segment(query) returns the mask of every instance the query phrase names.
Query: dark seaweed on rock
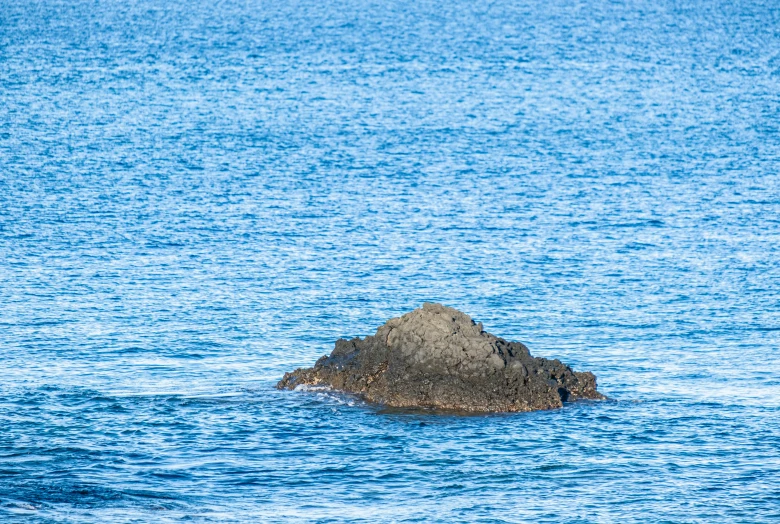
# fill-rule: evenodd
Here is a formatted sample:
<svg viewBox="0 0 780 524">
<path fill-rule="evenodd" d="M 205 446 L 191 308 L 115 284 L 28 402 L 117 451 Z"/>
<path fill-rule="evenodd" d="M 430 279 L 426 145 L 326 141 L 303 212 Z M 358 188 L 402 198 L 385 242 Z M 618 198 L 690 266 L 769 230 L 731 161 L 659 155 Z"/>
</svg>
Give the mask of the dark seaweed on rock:
<svg viewBox="0 0 780 524">
<path fill-rule="evenodd" d="M 368 401 L 395 407 L 419 407 L 477 412 L 528 411 L 562 407 L 564 401 L 605 398 L 596 389 L 596 378 L 591 372 L 575 372 L 560 361 L 532 357 L 527 347 L 520 342 L 509 342 L 486 332 L 465 313 L 439 304 L 425 303 L 421 308 L 389 321 L 378 329 L 375 335 L 349 340 L 339 339 L 331 355 L 320 358 L 312 368 L 302 368 L 286 374 L 276 387 L 280 389 L 292 389 L 300 385 L 328 385 L 335 389 L 359 395 Z"/>
</svg>

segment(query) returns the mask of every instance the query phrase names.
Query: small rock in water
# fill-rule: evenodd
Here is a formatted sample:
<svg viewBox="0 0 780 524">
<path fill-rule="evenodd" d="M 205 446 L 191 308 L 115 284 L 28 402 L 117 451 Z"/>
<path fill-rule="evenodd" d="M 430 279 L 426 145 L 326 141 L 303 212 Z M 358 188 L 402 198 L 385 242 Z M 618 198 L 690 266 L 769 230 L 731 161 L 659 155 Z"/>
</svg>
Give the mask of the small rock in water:
<svg viewBox="0 0 780 524">
<path fill-rule="evenodd" d="M 575 372 L 560 361 L 532 357 L 527 347 L 520 342 L 510 342 L 486 332 L 465 313 L 439 304 L 425 303 L 423 307 L 389 321 L 379 328 L 374 336 L 337 341 L 332 354 L 319 359 L 312 368 L 301 368 L 286 374 L 276 387 L 280 389 L 294 389 L 300 385 L 313 386 L 320 385 L 359 395 L 368 401 L 395 407 L 418 407 L 478 412 L 511 412 L 541 410 L 561 407 L 565 401 L 606 398 L 596 390 L 596 378 L 591 372 Z"/>
</svg>

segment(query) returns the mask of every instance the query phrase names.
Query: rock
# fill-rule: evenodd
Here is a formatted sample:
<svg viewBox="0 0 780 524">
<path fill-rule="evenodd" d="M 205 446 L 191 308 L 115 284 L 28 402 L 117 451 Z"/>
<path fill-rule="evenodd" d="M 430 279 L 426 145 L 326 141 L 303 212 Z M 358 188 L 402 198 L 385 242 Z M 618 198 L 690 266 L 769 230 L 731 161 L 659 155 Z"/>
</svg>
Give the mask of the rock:
<svg viewBox="0 0 780 524">
<path fill-rule="evenodd" d="M 298 369 L 285 375 L 277 385 L 278 389 L 292 389 L 301 385 L 327 385 L 337 390 L 356 394 L 368 401 L 395 407 L 419 407 L 476 412 L 513 412 L 560 408 L 564 402 L 580 399 L 604 399 L 596 389 L 596 378 L 591 372 L 575 372 L 560 361 L 532 357 L 527 347 L 520 342 L 510 342 L 486 332 L 467 315 L 455 309 L 438 304 L 425 303 L 423 307 L 389 321 L 379 328 L 374 336 L 337 341 L 331 355 L 320 358 L 312 368 Z"/>
</svg>

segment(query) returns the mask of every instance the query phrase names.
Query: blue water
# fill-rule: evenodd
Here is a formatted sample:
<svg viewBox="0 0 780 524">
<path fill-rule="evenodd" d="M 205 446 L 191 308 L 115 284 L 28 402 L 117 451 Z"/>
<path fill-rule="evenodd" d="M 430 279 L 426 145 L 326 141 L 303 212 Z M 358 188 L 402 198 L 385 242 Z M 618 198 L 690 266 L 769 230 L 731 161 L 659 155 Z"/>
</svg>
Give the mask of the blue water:
<svg viewBox="0 0 780 524">
<path fill-rule="evenodd" d="M 404 1 L 6 0 L 0 8 L 0 522 L 321 522 L 765 522 L 780 518 L 780 5 L 771 1 L 635 1 L 421 2 Z M 562 359 L 578 370 L 592 370 L 611 401 L 571 404 L 557 411 L 468 417 L 384 410 L 331 392 L 278 392 L 272 387 L 282 374 L 330 352 L 336 338 L 365 334 L 429 299 L 465 310 L 494 334 L 526 343 L 535 355 Z"/>
</svg>

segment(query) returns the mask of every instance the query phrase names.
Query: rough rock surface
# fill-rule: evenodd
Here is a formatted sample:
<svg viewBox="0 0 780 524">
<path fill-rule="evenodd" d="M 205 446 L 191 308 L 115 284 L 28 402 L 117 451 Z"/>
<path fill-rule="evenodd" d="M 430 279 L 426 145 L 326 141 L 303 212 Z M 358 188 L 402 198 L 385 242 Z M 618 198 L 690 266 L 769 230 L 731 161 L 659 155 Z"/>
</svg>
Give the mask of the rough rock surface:
<svg viewBox="0 0 780 524">
<path fill-rule="evenodd" d="M 300 385 L 328 385 L 335 389 L 359 395 L 368 401 L 395 407 L 421 407 L 478 412 L 529 411 L 561 407 L 566 400 L 605 398 L 596 389 L 596 378 L 591 372 L 575 372 L 560 361 L 532 357 L 527 347 L 520 342 L 509 342 L 486 332 L 465 313 L 439 304 L 425 303 L 421 308 L 389 321 L 378 329 L 375 335 L 349 340 L 339 339 L 331 355 L 320 358 L 312 368 L 300 369 L 287 373 L 277 385 L 278 389 L 292 389 Z"/>
</svg>

